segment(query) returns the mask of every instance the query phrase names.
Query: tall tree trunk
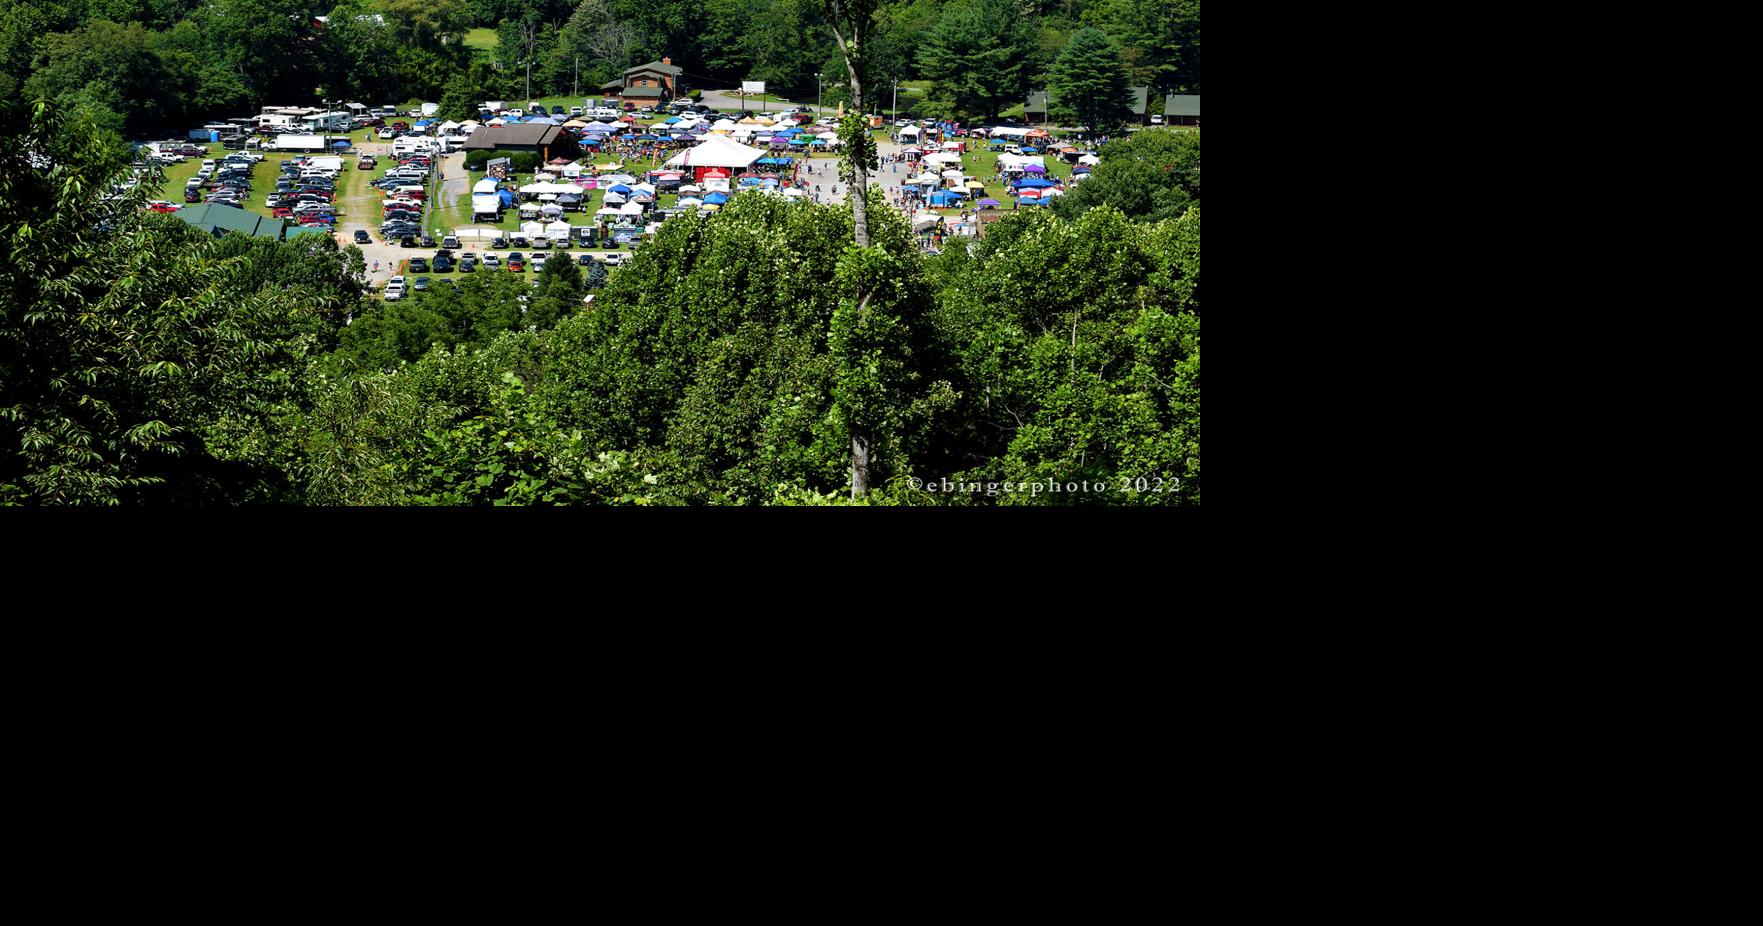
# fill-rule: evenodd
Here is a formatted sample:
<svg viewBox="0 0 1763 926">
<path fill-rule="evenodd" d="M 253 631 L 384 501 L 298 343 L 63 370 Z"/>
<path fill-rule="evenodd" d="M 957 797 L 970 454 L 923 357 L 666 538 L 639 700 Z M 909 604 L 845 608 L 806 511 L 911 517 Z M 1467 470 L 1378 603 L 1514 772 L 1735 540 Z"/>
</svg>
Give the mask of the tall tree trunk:
<svg viewBox="0 0 1763 926">
<path fill-rule="evenodd" d="M 867 5 L 860 4 L 852 11 L 845 0 L 831 0 L 832 28 L 848 72 L 853 111 L 860 119 L 865 110 L 863 55 L 867 53 L 865 43 L 869 17 Z M 864 158 L 847 150 L 846 157 L 852 165 L 852 187 L 849 197 L 853 211 L 855 244 L 861 249 L 869 245 L 867 205 L 867 166 Z M 866 426 L 861 422 L 853 422 L 851 438 L 851 496 L 853 500 L 866 496 L 870 489 L 870 442 Z M 860 318 L 866 316 L 873 286 L 868 279 L 858 278 L 856 297 Z"/>
</svg>

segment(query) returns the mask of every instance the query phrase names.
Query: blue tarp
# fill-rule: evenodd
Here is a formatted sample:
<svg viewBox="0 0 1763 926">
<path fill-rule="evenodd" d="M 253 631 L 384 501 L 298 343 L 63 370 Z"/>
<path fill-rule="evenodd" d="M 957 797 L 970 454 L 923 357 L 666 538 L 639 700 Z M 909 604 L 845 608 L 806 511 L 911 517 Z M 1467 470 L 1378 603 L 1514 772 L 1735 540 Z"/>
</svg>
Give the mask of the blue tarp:
<svg viewBox="0 0 1763 926">
<path fill-rule="evenodd" d="M 1043 201 L 1038 198 L 1021 198 L 1016 201 L 1019 206 L 1034 206 L 1043 205 Z"/>
<path fill-rule="evenodd" d="M 794 161 L 790 158 L 768 157 L 757 159 L 756 164 L 768 165 L 787 166 Z"/>
<path fill-rule="evenodd" d="M 624 184 L 616 184 L 608 188 L 609 192 L 614 192 L 622 194 L 628 194 L 632 192 L 632 188 Z"/>
<path fill-rule="evenodd" d="M 502 204 L 506 207 L 515 205 L 516 197 L 512 191 L 506 190 L 498 190 L 498 195 Z"/>
<path fill-rule="evenodd" d="M 333 142 L 332 147 L 335 148 L 346 148 L 350 147 L 350 142 L 345 140 Z"/>
<path fill-rule="evenodd" d="M 675 116 L 669 118 L 664 121 L 664 124 L 669 125 L 677 124 L 683 120 L 679 117 Z"/>
</svg>

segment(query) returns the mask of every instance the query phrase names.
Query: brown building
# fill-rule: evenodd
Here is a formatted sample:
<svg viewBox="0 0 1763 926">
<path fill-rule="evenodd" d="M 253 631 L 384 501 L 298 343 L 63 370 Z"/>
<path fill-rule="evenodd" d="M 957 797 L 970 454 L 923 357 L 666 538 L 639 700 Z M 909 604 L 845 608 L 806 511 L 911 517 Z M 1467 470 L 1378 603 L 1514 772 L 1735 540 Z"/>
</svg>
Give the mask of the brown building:
<svg viewBox="0 0 1763 926">
<path fill-rule="evenodd" d="M 465 147 L 467 151 L 478 150 L 529 151 L 537 154 L 542 164 L 552 158 L 551 149 L 561 134 L 559 126 L 533 123 L 529 124 L 513 124 L 499 127 L 487 126 L 478 129 L 470 135 Z"/>
<path fill-rule="evenodd" d="M 652 104 L 679 96 L 681 89 L 679 80 L 684 70 L 672 65 L 670 57 L 664 57 L 659 61 L 637 66 L 626 70 L 621 79 L 607 82 L 600 87 L 604 96 L 621 98 L 628 102 L 643 104 Z"/>
</svg>

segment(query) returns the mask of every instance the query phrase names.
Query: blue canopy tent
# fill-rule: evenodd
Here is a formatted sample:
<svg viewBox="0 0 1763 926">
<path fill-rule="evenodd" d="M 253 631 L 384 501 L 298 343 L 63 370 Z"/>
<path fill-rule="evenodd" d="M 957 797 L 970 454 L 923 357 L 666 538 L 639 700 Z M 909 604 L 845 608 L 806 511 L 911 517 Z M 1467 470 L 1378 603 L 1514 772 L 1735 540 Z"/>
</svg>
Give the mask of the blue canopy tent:
<svg viewBox="0 0 1763 926">
<path fill-rule="evenodd" d="M 1036 189 L 1056 186 L 1053 182 L 1043 179 L 1035 178 L 1018 181 L 1013 185 L 1019 188 L 1029 188 Z"/>
<path fill-rule="evenodd" d="M 1040 153 L 1040 149 L 1032 147 L 1022 147 L 1022 151 L 1024 155 L 1034 155 Z"/>
<path fill-rule="evenodd" d="M 722 205 L 727 203 L 729 199 L 726 193 L 718 192 L 714 192 L 703 198 L 703 203 L 709 205 Z"/>
<path fill-rule="evenodd" d="M 340 140 L 333 143 L 331 147 L 336 148 L 347 148 L 351 146 L 350 142 L 346 140 Z"/>
<path fill-rule="evenodd" d="M 950 190 L 941 190 L 930 195 L 929 202 L 934 207 L 949 207 L 962 205 L 963 194 Z"/>
<path fill-rule="evenodd" d="M 664 120 L 663 124 L 668 125 L 673 125 L 683 121 L 679 116 L 674 116 Z"/>
<path fill-rule="evenodd" d="M 770 188 L 779 186 L 780 182 L 777 178 L 769 177 L 761 178 L 761 185 L 766 188 Z"/>
<path fill-rule="evenodd" d="M 1017 205 L 1022 206 L 1039 206 L 1044 204 L 1042 199 L 1038 198 L 1024 197 L 1017 200 Z"/>
<path fill-rule="evenodd" d="M 739 179 L 738 186 L 744 188 L 749 188 L 761 186 L 761 178 L 755 177 L 747 176 Z"/>
<path fill-rule="evenodd" d="M 515 205 L 516 201 L 516 196 L 514 192 L 505 189 L 497 191 L 503 207 L 511 207 Z"/>
<path fill-rule="evenodd" d="M 632 192 L 632 188 L 624 184 L 620 183 L 621 184 L 615 184 L 608 188 L 609 191 L 618 193 L 622 195 L 627 195 Z"/>
</svg>

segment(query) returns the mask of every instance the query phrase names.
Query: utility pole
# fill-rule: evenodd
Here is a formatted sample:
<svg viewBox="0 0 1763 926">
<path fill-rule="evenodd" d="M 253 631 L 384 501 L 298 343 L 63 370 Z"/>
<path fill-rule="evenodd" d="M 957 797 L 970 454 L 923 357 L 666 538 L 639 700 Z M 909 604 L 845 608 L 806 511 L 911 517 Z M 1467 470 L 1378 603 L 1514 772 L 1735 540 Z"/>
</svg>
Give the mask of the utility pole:
<svg viewBox="0 0 1763 926">
<path fill-rule="evenodd" d="M 572 60 L 574 64 L 574 76 L 572 80 L 572 96 L 579 96 L 579 56 L 572 56 Z"/>
<path fill-rule="evenodd" d="M 892 112 L 894 120 L 898 121 L 897 98 L 897 94 L 899 82 L 896 77 L 893 84 L 893 103 Z"/>
<path fill-rule="evenodd" d="M 822 107 L 822 73 L 817 71 L 816 76 L 817 82 L 817 96 L 816 111 L 818 115 Z"/>
</svg>

